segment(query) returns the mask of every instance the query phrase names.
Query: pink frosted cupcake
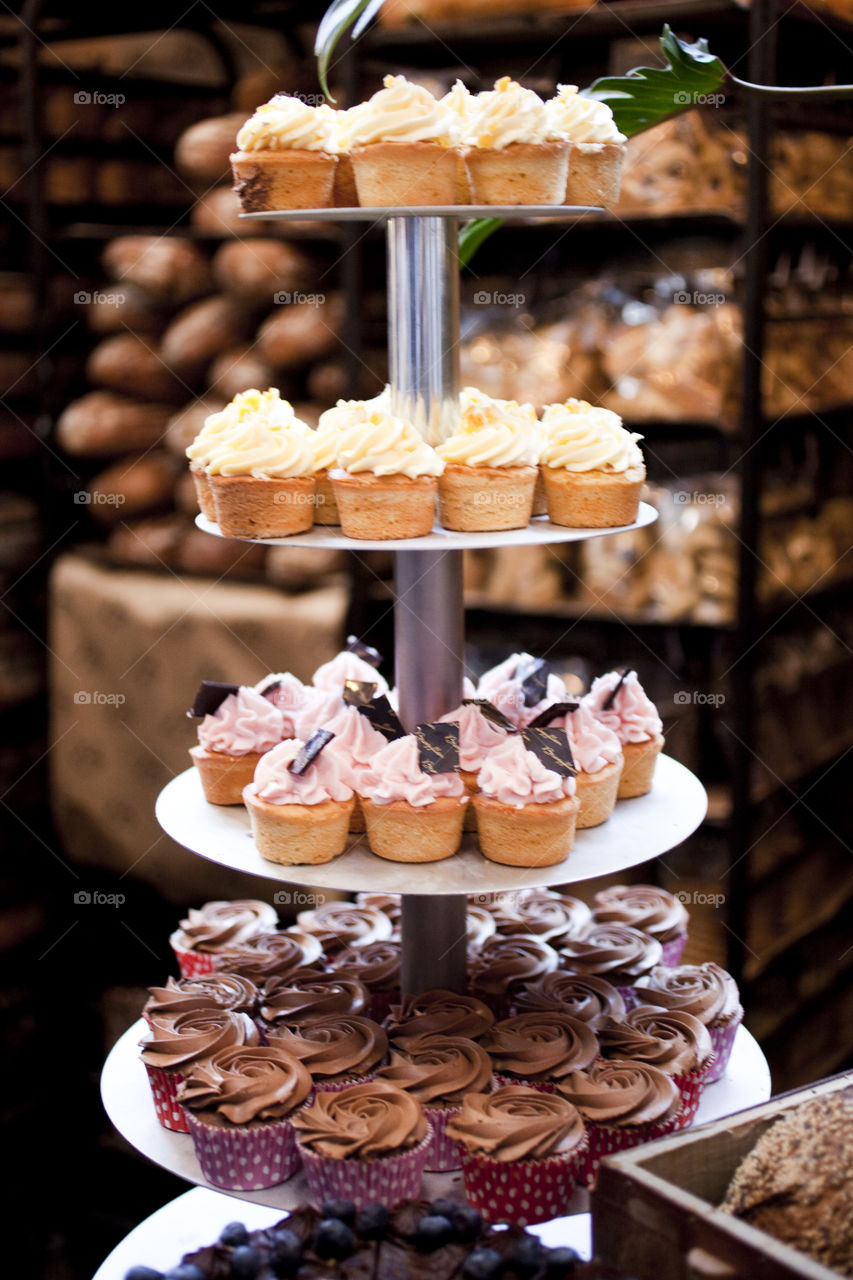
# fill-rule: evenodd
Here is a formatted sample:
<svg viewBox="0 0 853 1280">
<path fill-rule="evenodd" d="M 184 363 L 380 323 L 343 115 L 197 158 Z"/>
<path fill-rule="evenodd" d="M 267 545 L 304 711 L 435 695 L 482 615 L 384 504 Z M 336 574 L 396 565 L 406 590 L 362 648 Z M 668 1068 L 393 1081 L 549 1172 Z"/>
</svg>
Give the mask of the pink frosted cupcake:
<svg viewBox="0 0 853 1280">
<path fill-rule="evenodd" d="M 190 1067 L 221 1049 L 258 1044 L 261 1036 L 249 1015 L 216 1009 L 151 1018 L 146 1036 L 139 1042 L 142 1060 L 146 1068 L 158 1118 L 163 1127 L 180 1132 L 188 1132 L 186 1120 L 177 1099 L 177 1089 Z"/>
<path fill-rule="evenodd" d="M 539 889 L 525 889 L 500 895 L 494 911 L 494 918 L 497 929 L 502 934 L 532 934 L 555 945 L 555 940 L 576 936 L 590 923 L 592 916 L 589 907 L 579 899 L 553 890 L 543 888 Z"/>
<path fill-rule="evenodd" d="M 358 1209 L 369 1203 L 384 1203 L 389 1209 L 402 1199 L 418 1199 L 432 1134 L 421 1105 L 409 1094 L 386 1081 L 373 1080 L 334 1092 L 318 1092 L 309 1106 L 303 1107 L 293 1121 L 312 1198 L 318 1205 L 330 1198 L 352 1200 Z"/>
<path fill-rule="evenodd" d="M 498 745 L 507 737 L 507 730 L 492 721 L 473 703 L 467 703 L 442 717 L 442 722 L 455 722 L 459 724 L 459 774 L 470 798 L 478 791 L 477 776 L 489 750 Z M 464 830 L 476 831 L 476 819 L 473 807 L 470 803 L 465 810 Z"/>
<path fill-rule="evenodd" d="M 664 1010 L 641 1004 L 626 1014 L 624 1020 L 610 1022 L 598 1031 L 602 1055 L 607 1058 L 639 1062 L 658 1067 L 672 1077 L 681 1094 L 682 1106 L 678 1127 L 687 1127 L 695 1117 L 702 1091 L 711 1071 L 714 1059 L 710 1036 L 707 1030 L 697 1018 L 685 1012 Z"/>
<path fill-rule="evenodd" d="M 598 1041 L 595 1033 L 587 1024 L 559 1012 L 545 1011 L 527 1013 L 511 1017 L 495 1024 L 483 1040 L 483 1045 L 490 1055 L 499 1085 L 523 1084 L 553 1094 L 557 1082 L 574 1071 L 588 1067 L 598 1056 Z"/>
<path fill-rule="evenodd" d="M 743 1019 L 743 1010 L 734 978 L 712 961 L 699 965 L 686 965 L 675 968 L 657 967 L 646 978 L 638 983 L 637 997 L 645 1003 L 670 1010 L 691 1013 L 706 1026 L 710 1034 L 715 1060 L 705 1083 L 713 1083 L 722 1077 L 728 1064 L 737 1030 Z"/>
<path fill-rule="evenodd" d="M 644 934 L 626 925 L 610 924 L 598 924 L 594 922 L 580 935 L 564 942 L 560 949 L 561 963 L 564 968 L 577 973 L 603 977 L 617 988 L 630 1009 L 635 1002 L 634 989 L 639 980 L 647 976 L 660 961 L 662 952 L 660 943 Z"/>
<path fill-rule="evenodd" d="M 374 650 L 367 651 L 374 661 L 367 660 L 351 649 L 341 650 L 332 660 L 321 665 L 314 673 L 312 681 L 313 688 L 340 693 L 348 681 L 376 684 L 376 694 L 388 694 L 389 688 L 387 682 L 377 669 L 379 654 Z"/>
<path fill-rule="evenodd" d="M 205 714 L 198 729 L 198 745 L 190 749 L 190 756 L 199 773 L 206 800 L 210 803 L 224 805 L 241 804 L 243 788 L 252 781 L 256 767 L 263 755 L 283 739 L 283 717 L 276 707 L 252 688 L 245 686 L 227 694 L 210 714 Z M 213 688 L 211 682 L 206 682 L 199 693 Z M 200 708 L 198 694 L 193 712 Z"/>
<path fill-rule="evenodd" d="M 377 1067 L 384 1062 L 388 1049 L 388 1038 L 383 1028 L 368 1018 L 350 1015 L 343 1017 L 335 1016 L 317 1019 L 299 1026 L 277 1024 L 267 1029 L 268 1041 L 304 1063 L 317 1090 L 339 1089 L 373 1077 Z"/>
<path fill-rule="evenodd" d="M 408 1042 L 406 1050 L 392 1049 L 389 1065 L 380 1068 L 375 1078 L 387 1081 L 408 1093 L 420 1103 L 433 1132 L 432 1140 L 425 1167 L 428 1171 L 445 1172 L 461 1167 L 457 1145 L 446 1133 L 447 1123 L 458 1114 L 467 1093 L 488 1093 L 492 1086 L 492 1064 L 488 1052 L 474 1041 L 460 1036 L 437 1034 L 416 1038 Z"/>
<path fill-rule="evenodd" d="M 550 671 L 546 661 L 525 653 L 516 653 L 482 675 L 477 688 L 476 698 L 489 701 L 520 729 L 526 727 L 542 712 L 553 704 L 567 699 L 567 689 L 562 679 Z"/>
<path fill-rule="evenodd" d="M 651 789 L 656 761 L 664 746 L 661 720 L 654 705 L 643 691 L 635 672 L 627 669 L 622 672 L 613 671 L 594 680 L 584 702 L 599 721 L 615 733 L 622 747 L 624 763 L 617 793 L 618 800 L 646 794 Z"/>
<path fill-rule="evenodd" d="M 401 862 L 433 862 L 452 856 L 457 850 L 461 841 L 465 807 L 468 802 L 463 781 L 456 772 L 426 773 L 421 766 L 418 742 L 413 734 L 391 741 L 374 758 L 370 769 L 361 781 L 360 797 L 366 825 L 368 844 L 374 853 L 386 859 Z"/>
<path fill-rule="evenodd" d="M 237 974 L 249 979 L 259 990 L 264 989 L 267 983 L 297 976 L 308 972 L 315 973 L 322 958 L 322 947 L 316 939 L 291 930 L 260 934 L 248 939 L 240 946 L 223 950 L 216 960 L 217 970 Z"/>
<path fill-rule="evenodd" d="M 392 1007 L 384 1024 L 392 1045 L 404 1053 L 425 1037 L 452 1037 L 478 1041 L 488 1034 L 494 1023 L 494 1015 L 488 1005 L 476 998 L 441 989 L 436 989 L 408 997 L 400 1004 Z"/>
<path fill-rule="evenodd" d="M 651 885 L 616 885 L 599 892 L 594 897 L 594 919 L 601 923 L 620 923 L 629 925 L 655 938 L 662 944 L 662 965 L 673 967 L 679 963 L 688 935 L 689 914 L 680 899 L 665 890 Z"/>
<path fill-rule="evenodd" d="M 315 909 L 300 912 L 297 917 L 297 927 L 302 933 L 318 938 L 326 958 L 350 947 L 366 946 L 372 943 L 389 940 L 392 932 L 391 922 L 387 914 L 377 908 L 350 903 L 334 901 L 323 903 Z"/>
<path fill-rule="evenodd" d="M 298 1027 L 332 1018 L 342 1018 L 367 1016 L 370 998 L 366 987 L 359 981 L 318 973 L 309 975 L 288 977 L 267 983 L 260 1001 L 261 1028 L 266 1032 L 279 1026 Z"/>
<path fill-rule="evenodd" d="M 469 957 L 469 980 L 471 993 L 488 1005 L 499 1018 L 509 1017 L 516 991 L 524 985 L 537 980 L 558 969 L 559 955 L 550 945 L 533 936 L 521 935 L 497 935 L 486 940 L 479 952 Z"/>
<path fill-rule="evenodd" d="M 351 771 L 348 781 L 355 794 L 355 804 L 350 821 L 350 832 L 362 832 L 366 829 L 358 792 L 375 758 L 388 744 L 386 739 L 355 706 L 346 705 L 322 726 L 334 735 L 335 749 L 345 755 Z"/>
<path fill-rule="evenodd" d="M 533 1012 L 559 1012 L 585 1023 L 596 1033 L 611 1019 L 621 1021 L 626 1015 L 626 1005 L 618 990 L 605 980 L 591 975 L 581 975 L 558 970 L 520 988 L 514 996 L 514 1014 Z"/>
<path fill-rule="evenodd" d="M 311 757 L 316 736 L 307 744 L 297 739 L 286 739 L 259 761 L 253 781 L 243 789 L 243 798 L 249 813 L 256 848 L 263 859 L 285 865 L 319 864 L 330 861 L 345 850 L 355 795 L 346 780 L 348 769 L 345 758 L 335 752 L 333 740 Z"/>
<path fill-rule="evenodd" d="M 595 717 L 588 706 L 581 702 L 574 704 L 574 709 L 552 723 L 563 727 L 567 735 L 576 767 L 576 793 L 580 806 L 577 821 L 578 830 L 600 825 L 610 817 L 614 809 L 624 764 L 622 748 L 615 733 Z"/>
<path fill-rule="evenodd" d="M 281 713 L 283 724 L 282 739 L 299 736 L 296 732 L 297 719 L 309 700 L 309 688 L 293 674 L 289 673 L 268 674 L 254 686 L 256 692 L 268 700 Z"/>
<path fill-rule="evenodd" d="M 178 960 L 182 977 L 192 977 L 213 971 L 218 957 L 223 951 L 240 946 L 256 935 L 275 929 L 278 923 L 277 914 L 272 906 L 259 900 L 211 901 L 199 909 L 190 908 L 185 919 L 181 921 L 179 927 L 170 937 L 170 944 Z"/>
<path fill-rule="evenodd" d="M 560 1096 L 517 1085 L 499 1088 L 490 1093 L 468 1093 L 459 1114 L 449 1121 L 446 1135 L 458 1142 L 467 1199 L 490 1222 L 506 1222 L 524 1226 L 562 1216 L 568 1213 L 575 1185 L 585 1166 L 587 1143 L 583 1122 L 575 1107 Z"/>
<path fill-rule="evenodd" d="M 480 847 L 484 857 L 501 864 L 531 868 L 554 865 L 566 859 L 572 847 L 579 805 L 575 792 L 575 776 L 556 772 L 557 766 L 549 768 L 537 754 L 527 748 L 521 734 L 509 737 L 488 753 L 477 779 L 479 790 L 472 800 L 475 809 Z"/>
<path fill-rule="evenodd" d="M 178 1090 L 202 1174 L 211 1183 L 231 1191 L 253 1191 L 273 1186 L 289 1178 L 298 1169 L 299 1159 L 291 1117 L 310 1094 L 311 1078 L 302 1064 L 274 1047 L 256 1046 L 225 1049 L 192 1066 Z"/>
<path fill-rule="evenodd" d="M 155 1018 L 220 1009 L 253 1016 L 259 1007 L 260 994 L 254 983 L 240 975 L 215 972 L 177 980 L 169 977 L 164 987 L 148 987 L 149 997 L 143 1010 L 143 1017 L 150 1023 Z"/>
<path fill-rule="evenodd" d="M 382 1022 L 392 1005 L 400 998 L 400 982 L 401 944 L 399 940 L 392 939 L 349 948 L 337 954 L 331 962 L 334 974 L 341 978 L 355 979 L 366 986 L 370 994 L 370 1016 L 374 1021 Z"/>
</svg>

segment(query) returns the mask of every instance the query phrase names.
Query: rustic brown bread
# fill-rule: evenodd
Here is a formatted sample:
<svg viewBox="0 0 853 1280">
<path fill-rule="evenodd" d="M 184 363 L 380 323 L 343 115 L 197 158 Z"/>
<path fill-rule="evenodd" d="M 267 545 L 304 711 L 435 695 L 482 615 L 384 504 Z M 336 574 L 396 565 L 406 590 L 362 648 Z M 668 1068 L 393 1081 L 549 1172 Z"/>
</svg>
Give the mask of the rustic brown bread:
<svg viewBox="0 0 853 1280">
<path fill-rule="evenodd" d="M 186 395 L 187 389 L 167 365 L 152 341 L 125 332 L 107 337 L 91 352 L 86 364 L 86 372 L 89 379 L 95 385 L 146 400 L 180 402 Z"/>
<path fill-rule="evenodd" d="M 175 162 L 179 171 L 191 179 L 208 184 L 227 179 L 230 173 L 230 155 L 236 148 L 236 135 L 247 117 L 244 112 L 234 112 L 226 115 L 209 118 L 193 124 L 179 136 L 175 149 Z"/>
<path fill-rule="evenodd" d="M 85 319 L 90 330 L 101 335 L 124 332 L 129 329 L 139 335 L 159 335 L 167 325 L 168 312 L 154 303 L 149 294 L 136 286 L 124 282 L 119 286 L 114 283 L 108 283 L 88 293 L 85 302 L 78 304 L 85 307 Z"/>
<path fill-rule="evenodd" d="M 143 403 L 106 391 L 93 391 L 69 404 L 58 419 L 56 432 L 59 445 L 67 452 L 77 456 L 104 457 L 136 450 L 144 450 L 157 443 L 163 436 L 174 407 L 166 404 Z"/>
<path fill-rule="evenodd" d="M 227 573 L 250 576 L 255 576 L 263 571 L 267 550 L 266 546 L 241 541 L 215 538 L 191 526 L 184 533 L 177 552 L 177 564 L 181 570 L 218 578 Z"/>
<path fill-rule="evenodd" d="M 246 309 L 233 299 L 222 295 L 215 295 L 190 305 L 176 316 L 163 335 L 160 350 L 164 363 L 186 382 L 193 383 L 200 377 L 206 367 L 216 355 L 239 342 L 248 333 L 249 325 Z"/>
<path fill-rule="evenodd" d="M 185 518 L 173 514 L 119 524 L 111 532 L 107 543 L 111 557 L 117 564 L 150 569 L 176 568 L 179 545 L 189 526 Z"/>
<path fill-rule="evenodd" d="M 207 417 L 225 407 L 226 400 L 213 395 L 207 395 L 191 401 L 181 409 L 170 417 L 166 426 L 165 443 L 172 453 L 185 460 L 185 451 L 202 429 Z"/>
<path fill-rule="evenodd" d="M 151 512 L 171 504 L 176 473 L 176 461 L 165 452 L 157 450 L 114 463 L 91 480 L 87 487 L 90 513 L 94 519 L 105 526 L 110 527 L 135 516 Z"/>
<path fill-rule="evenodd" d="M 330 296 L 323 304 L 294 303 L 277 308 L 275 312 L 262 326 L 258 334 L 258 346 L 263 356 L 276 367 L 285 368 L 297 367 L 327 355 L 335 348 L 342 315 L 340 296 Z"/>
<path fill-rule="evenodd" d="M 228 185 L 214 188 L 200 197 L 193 206 L 190 216 L 190 224 L 196 231 L 219 236 L 237 234 L 242 239 L 268 236 L 276 230 L 275 222 L 264 219 L 242 219 L 240 202 L 229 181 Z"/>
<path fill-rule="evenodd" d="M 277 302 L 276 293 L 307 290 L 315 270 L 309 256 L 295 245 L 279 240 L 260 238 L 247 243 L 238 240 L 225 242 L 215 254 L 212 265 L 215 279 L 223 290 L 234 293 L 251 304 L 270 306 Z"/>
<path fill-rule="evenodd" d="M 195 245 L 178 236 L 127 235 L 117 238 L 109 243 L 103 255 L 104 266 L 111 278 L 137 285 L 159 304 L 171 307 L 180 306 L 213 291 L 213 281 L 208 260 Z"/>
<path fill-rule="evenodd" d="M 250 388 L 256 388 L 262 391 L 274 385 L 276 380 L 272 366 L 263 358 L 255 345 L 243 345 L 227 349 L 215 358 L 208 371 L 208 380 L 211 390 L 228 401 L 238 394 Z M 280 388 L 283 396 L 287 399 L 287 389 Z"/>
</svg>

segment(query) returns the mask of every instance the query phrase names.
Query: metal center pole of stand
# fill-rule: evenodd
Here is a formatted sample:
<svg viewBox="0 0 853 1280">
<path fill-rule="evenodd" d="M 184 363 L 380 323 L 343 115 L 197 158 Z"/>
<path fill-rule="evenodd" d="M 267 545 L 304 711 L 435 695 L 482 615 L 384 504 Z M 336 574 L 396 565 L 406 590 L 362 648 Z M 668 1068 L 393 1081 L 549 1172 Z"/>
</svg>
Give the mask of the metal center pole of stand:
<svg viewBox="0 0 853 1280">
<path fill-rule="evenodd" d="M 432 445 L 453 432 L 458 418 L 458 362 L 459 306 L 456 220 L 437 217 L 395 218 L 387 221 L 389 364 L 393 411 L 413 422 Z M 462 694 L 464 619 L 461 552 L 403 550 L 395 554 L 395 672 L 401 722 L 410 733 L 418 723 L 435 720 L 459 704 Z M 466 988 L 464 895 L 402 895 L 402 990 L 407 995 L 438 987 L 460 991 Z M 436 881 L 440 884 L 442 863 L 435 863 Z"/>
</svg>

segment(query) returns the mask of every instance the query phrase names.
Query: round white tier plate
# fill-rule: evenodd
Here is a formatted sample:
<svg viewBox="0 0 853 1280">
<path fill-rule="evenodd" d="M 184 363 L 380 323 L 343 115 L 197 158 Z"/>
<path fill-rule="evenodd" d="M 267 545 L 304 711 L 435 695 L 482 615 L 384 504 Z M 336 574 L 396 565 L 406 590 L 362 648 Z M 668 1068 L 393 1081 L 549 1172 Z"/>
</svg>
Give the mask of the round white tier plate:
<svg viewBox="0 0 853 1280">
<path fill-rule="evenodd" d="M 647 795 L 619 802 L 606 824 L 577 832 L 568 860 L 553 866 L 526 868 L 504 866 L 482 857 L 475 837 L 465 837 L 460 851 L 450 859 L 428 864 L 398 863 L 379 858 L 369 850 L 364 837 L 356 837 L 346 852 L 327 864 L 283 866 L 261 858 L 252 840 L 248 814 L 243 806 L 214 806 L 205 801 L 198 771 L 192 767 L 172 780 L 159 795 L 155 811 L 160 825 L 171 838 L 200 856 L 234 870 L 292 884 L 356 892 L 364 890 L 408 894 L 483 894 L 581 881 L 623 870 L 656 857 L 684 841 L 701 823 L 707 810 L 707 795 L 700 781 L 681 764 L 663 754 L 657 761 L 653 790 Z"/>
<path fill-rule="evenodd" d="M 95 1274 L 93 1280 L 123 1280 L 127 1270 L 136 1265 L 145 1265 L 163 1271 L 176 1265 L 184 1255 L 213 1242 L 225 1224 L 237 1218 L 253 1231 L 275 1225 L 282 1217 L 281 1211 L 264 1206 L 243 1204 L 238 1211 L 227 1194 L 196 1188 L 183 1194 L 156 1211 L 131 1231 L 110 1254 Z M 579 1214 L 571 1218 L 563 1218 L 528 1228 L 549 1246 L 566 1245 L 573 1247 L 582 1257 L 589 1258 L 591 1249 L 589 1214 Z"/>
<path fill-rule="evenodd" d="M 116 1043 L 105 1062 L 101 1079 L 101 1094 L 104 1107 L 112 1123 L 122 1136 L 149 1159 L 189 1182 L 213 1189 L 201 1173 L 190 1136 L 167 1130 L 160 1125 L 155 1113 L 146 1071 L 139 1057 L 138 1042 L 147 1031 L 147 1026 L 141 1018 Z M 695 1123 L 705 1123 L 767 1100 L 770 1095 L 770 1075 L 766 1060 L 754 1038 L 742 1025 L 738 1030 L 728 1068 L 722 1079 L 704 1090 Z M 301 1173 L 277 1186 L 262 1191 L 229 1193 L 235 1198 L 285 1211 L 308 1200 L 307 1185 Z M 445 1174 L 426 1174 L 424 1181 L 424 1194 L 431 1198 L 440 1195 L 463 1196 L 461 1172 Z M 588 1207 L 588 1194 L 584 1189 L 575 1192 L 574 1213 L 585 1213 Z M 230 1219 L 227 1212 L 220 1225 Z"/>
<path fill-rule="evenodd" d="M 340 207 L 298 210 L 292 209 L 268 212 L 264 211 L 240 214 L 242 218 L 255 220 L 278 219 L 287 221 L 316 220 L 336 222 L 357 221 L 381 222 L 390 218 L 431 217 L 453 217 L 462 220 L 493 217 L 551 219 L 571 221 L 593 214 L 602 214 L 606 212 L 602 206 L 532 205 L 429 205 L 425 206 L 361 207 Z"/>
<path fill-rule="evenodd" d="M 545 517 L 536 517 L 523 529 L 497 532 L 463 533 L 451 531 L 436 524 L 431 534 L 423 537 L 400 540 L 364 540 L 345 537 L 336 526 L 314 526 L 309 532 L 276 539 L 235 539 L 275 546 L 298 546 L 355 551 L 380 550 L 410 550 L 443 551 L 553 544 L 585 540 L 594 537 L 626 532 L 644 527 L 658 519 L 658 512 L 647 503 L 641 502 L 637 522 L 626 526 L 588 529 L 570 528 L 554 524 Z M 217 524 L 200 514 L 194 519 L 198 528 L 214 536 L 223 537 Z"/>
</svg>

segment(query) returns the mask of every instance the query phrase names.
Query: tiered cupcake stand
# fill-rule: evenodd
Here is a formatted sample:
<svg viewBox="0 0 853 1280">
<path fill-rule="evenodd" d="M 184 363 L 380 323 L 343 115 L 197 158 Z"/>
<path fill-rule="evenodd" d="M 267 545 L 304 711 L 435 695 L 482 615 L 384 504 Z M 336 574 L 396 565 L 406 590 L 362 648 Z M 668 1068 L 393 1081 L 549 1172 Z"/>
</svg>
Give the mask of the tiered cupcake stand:
<svg viewBox="0 0 853 1280">
<path fill-rule="evenodd" d="M 372 855 L 362 837 L 330 864 L 285 867 L 262 860 L 255 850 L 245 809 L 207 805 L 194 768 L 178 776 L 159 795 L 156 812 L 162 828 L 181 845 L 224 866 L 292 886 L 402 894 L 402 987 L 407 994 L 438 987 L 465 990 L 466 894 L 496 895 L 527 887 L 565 885 L 616 872 L 660 856 L 686 839 L 704 819 L 707 795 L 689 770 L 665 755 L 659 758 L 653 790 L 647 796 L 621 802 L 605 825 L 578 832 L 567 862 L 537 870 L 507 867 L 485 860 L 471 836 L 453 858 L 430 864 L 395 863 Z M 355 542 L 333 529 L 316 527 L 308 534 L 277 540 L 279 544 L 362 550 L 381 548 L 395 552 L 395 651 L 399 714 L 405 729 L 434 720 L 458 705 L 462 696 L 464 625 L 461 554 L 464 549 L 566 543 L 621 530 L 566 529 L 540 516 L 520 531 L 458 535 L 438 527 L 427 537 L 405 541 Z M 455 421 L 458 392 L 459 274 L 456 250 L 460 208 L 445 209 L 297 211 L 263 217 L 355 219 L 387 222 L 390 377 L 394 410 L 416 422 L 425 435 Z M 133 1263 L 173 1265 L 183 1251 L 211 1240 L 230 1216 L 227 1199 L 202 1178 L 190 1137 L 163 1129 L 157 1120 L 137 1045 L 146 1028 L 141 1019 L 116 1043 L 103 1069 L 101 1097 L 112 1122 L 127 1140 L 150 1159 L 202 1188 L 180 1197 L 137 1228 L 101 1267 L 95 1280 L 119 1280 Z M 753 1037 L 741 1026 L 726 1075 L 704 1092 L 696 1121 L 700 1124 L 767 1099 L 771 1091 L 767 1064 Z M 244 1212 L 249 1226 L 265 1225 L 308 1197 L 300 1175 L 265 1191 L 227 1193 L 252 1204 Z M 535 1228 L 549 1244 L 568 1243 L 585 1250 L 589 1234 L 586 1191 L 576 1192 L 575 1215 Z M 591 211 L 578 208 L 464 209 L 466 217 L 486 212 L 574 221 Z M 425 1175 L 424 1194 L 463 1196 L 461 1173 Z M 635 529 L 656 520 L 656 511 L 642 503 Z M 219 529 L 199 516 L 197 525 L 215 535 Z M 518 647 L 508 635 L 507 650 Z"/>
</svg>

